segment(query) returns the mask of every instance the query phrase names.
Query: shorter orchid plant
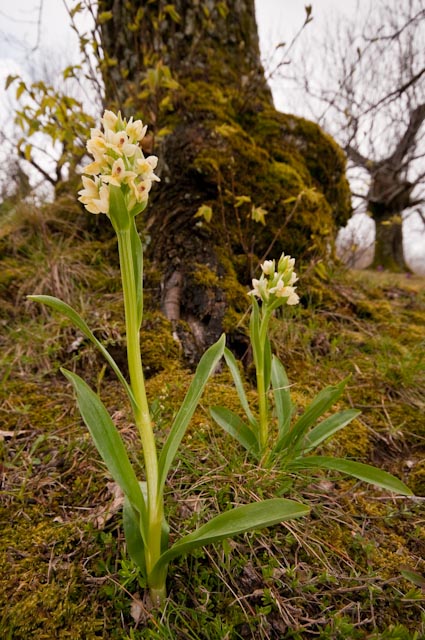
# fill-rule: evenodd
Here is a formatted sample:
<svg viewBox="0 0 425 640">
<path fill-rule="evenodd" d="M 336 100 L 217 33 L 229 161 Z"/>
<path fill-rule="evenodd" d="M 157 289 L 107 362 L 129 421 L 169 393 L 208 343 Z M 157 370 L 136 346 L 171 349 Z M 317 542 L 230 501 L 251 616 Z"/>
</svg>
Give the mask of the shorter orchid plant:
<svg viewBox="0 0 425 640">
<path fill-rule="evenodd" d="M 290 386 L 284 366 L 272 352 L 268 333 L 270 320 L 275 310 L 285 305 L 296 305 L 299 301 L 294 284 L 298 279 L 294 271 L 294 259 L 282 254 L 276 266 L 275 260 L 267 260 L 261 265 L 262 273 L 259 279 L 252 280 L 253 288 L 250 292 L 252 307 L 249 330 L 257 381 L 258 411 L 257 416 L 250 408 L 239 367 L 232 353 L 226 347 L 224 357 L 232 375 L 239 399 L 246 419 L 225 407 L 216 406 L 209 409 L 213 419 L 265 467 L 274 465 L 289 472 L 296 472 L 302 469 L 324 469 L 338 471 L 383 488 L 404 495 L 412 495 L 411 490 L 393 475 L 369 465 L 346 459 L 319 455 L 308 455 L 322 443 L 351 422 L 360 412 L 354 409 L 344 410 L 322 418 L 340 398 L 349 379 L 342 380 L 338 385 L 326 387 L 319 393 L 300 416 L 294 419 L 296 409 L 291 400 Z"/>
<path fill-rule="evenodd" d="M 86 167 L 79 199 L 90 213 L 107 215 L 117 235 L 124 303 L 129 383 L 108 351 L 98 340 L 80 315 L 71 307 L 59 299 L 44 295 L 28 296 L 32 300 L 42 303 L 64 314 L 98 349 L 112 368 L 126 392 L 132 409 L 134 422 L 139 434 L 144 462 L 144 479 L 139 482 L 120 434 L 98 395 L 76 373 L 61 369 L 75 391 L 80 413 L 109 472 L 124 493 L 123 520 L 127 551 L 144 576 L 154 605 L 163 605 L 166 595 L 166 580 L 169 561 L 194 549 L 251 530 L 269 526 L 308 514 L 309 508 L 291 500 L 276 498 L 232 508 L 212 518 L 193 532 L 180 538 L 170 545 L 167 522 L 164 511 L 164 490 L 168 474 L 186 430 L 209 378 L 214 371 L 225 350 L 225 335 L 206 351 L 200 361 L 184 400 L 176 414 L 160 452 L 157 447 L 145 386 L 140 347 L 140 337 L 143 314 L 143 251 L 135 220 L 136 216 L 145 209 L 152 184 L 160 179 L 154 173 L 157 163 L 155 155 L 145 158 L 140 145 L 147 130 L 140 120 L 127 120 L 107 110 L 102 119 L 103 129 L 92 129 L 87 148 L 95 160 Z M 268 383 L 266 378 L 262 387 L 265 393 Z"/>
</svg>

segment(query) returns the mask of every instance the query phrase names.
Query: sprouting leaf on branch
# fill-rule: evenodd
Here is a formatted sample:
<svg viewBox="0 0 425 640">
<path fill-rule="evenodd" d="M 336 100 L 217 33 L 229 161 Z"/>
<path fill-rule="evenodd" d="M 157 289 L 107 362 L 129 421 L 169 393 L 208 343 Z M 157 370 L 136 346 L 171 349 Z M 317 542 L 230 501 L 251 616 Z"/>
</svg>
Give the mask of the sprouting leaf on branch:
<svg viewBox="0 0 425 640">
<path fill-rule="evenodd" d="M 196 218 L 203 218 L 207 223 L 211 222 L 213 211 L 211 207 L 207 205 L 201 205 L 198 209 L 194 216 Z"/>
<path fill-rule="evenodd" d="M 103 24 L 107 22 L 112 19 L 113 16 L 112 11 L 106 11 L 99 14 L 98 15 L 97 20 L 98 24 Z"/>
<path fill-rule="evenodd" d="M 242 195 L 241 196 L 237 196 L 235 199 L 235 205 L 233 205 L 237 208 L 241 207 L 242 205 L 247 203 L 251 203 L 251 199 L 250 196 Z"/>
<path fill-rule="evenodd" d="M 251 215 L 252 218 L 255 222 L 260 223 L 264 226 L 266 224 L 265 217 L 268 213 L 269 212 L 265 209 L 261 207 L 257 207 L 253 206 L 252 208 Z"/>
<path fill-rule="evenodd" d="M 168 14 L 172 20 L 176 23 L 180 23 L 181 21 L 181 17 L 180 15 L 173 4 L 169 4 L 165 6 L 164 11 L 164 12 Z"/>
<path fill-rule="evenodd" d="M 218 2 L 217 5 L 217 10 L 221 18 L 225 19 L 227 16 L 229 12 L 229 9 L 226 2 L 222 1 L 224 2 Z"/>
<path fill-rule="evenodd" d="M 8 75 L 5 82 L 5 90 L 7 90 L 14 81 L 20 77 L 17 75 Z"/>
</svg>

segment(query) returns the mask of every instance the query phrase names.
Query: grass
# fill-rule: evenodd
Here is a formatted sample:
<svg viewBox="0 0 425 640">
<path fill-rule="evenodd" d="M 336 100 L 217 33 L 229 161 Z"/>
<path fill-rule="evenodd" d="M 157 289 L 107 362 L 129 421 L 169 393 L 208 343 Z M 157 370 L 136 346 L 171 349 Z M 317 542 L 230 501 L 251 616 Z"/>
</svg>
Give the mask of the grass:
<svg viewBox="0 0 425 640">
<path fill-rule="evenodd" d="M 378 465 L 398 475 L 417 493 L 414 499 L 399 498 L 333 473 L 289 477 L 274 469 L 261 479 L 252 461 L 208 419 L 208 405 L 219 402 L 237 410 L 238 403 L 225 370 L 216 375 L 203 398 L 166 487 L 171 536 L 189 531 L 228 506 L 280 494 L 309 503 L 312 511 L 310 518 L 238 538 L 179 559 L 169 568 L 169 597 L 164 613 L 154 615 L 145 599 L 143 580 L 126 557 L 120 517 L 120 497 L 102 465 L 78 415 L 70 389 L 57 370 L 62 364 L 79 372 L 98 389 L 120 429 L 142 478 L 139 449 L 122 391 L 91 347 L 61 318 L 26 302 L 26 293 L 52 293 L 75 305 L 118 358 L 123 358 L 122 325 L 118 267 L 113 238 L 85 228 L 79 209 L 66 202 L 61 211 L 52 205 L 9 223 L 0 237 L 0 366 L 2 385 L 0 412 L 1 529 L 0 568 L 0 637 L 15 640 L 31 638 L 232 640 L 289 638 L 418 640 L 425 637 L 425 519 L 424 409 L 425 279 L 384 273 L 322 269 L 299 282 L 303 305 L 272 322 L 273 347 L 285 364 L 297 404 L 302 407 L 322 388 L 351 374 L 350 385 L 339 406 L 360 408 L 363 414 L 322 449 L 327 452 Z M 148 311 L 146 357 L 151 363 L 148 389 L 160 441 L 191 377 L 169 337 L 167 325 L 153 308 Z"/>
</svg>

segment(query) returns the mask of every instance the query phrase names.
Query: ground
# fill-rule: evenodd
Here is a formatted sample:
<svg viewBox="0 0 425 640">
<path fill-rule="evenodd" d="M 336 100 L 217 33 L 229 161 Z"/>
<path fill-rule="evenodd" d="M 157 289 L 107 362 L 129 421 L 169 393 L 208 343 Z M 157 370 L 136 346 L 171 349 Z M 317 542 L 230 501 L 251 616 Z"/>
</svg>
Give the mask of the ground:
<svg viewBox="0 0 425 640">
<path fill-rule="evenodd" d="M 327 453 L 372 463 L 397 475 L 415 491 L 415 498 L 398 497 L 334 473 L 289 476 L 276 469 L 264 473 L 209 418 L 208 407 L 218 402 L 237 410 L 238 400 L 224 367 L 208 386 L 168 481 L 166 498 L 172 538 L 188 531 L 231 505 L 281 495 L 310 504 L 312 514 L 303 520 L 249 534 L 179 559 L 169 567 L 168 602 L 162 615 L 149 610 L 142 581 L 127 557 L 121 527 L 120 496 L 103 466 L 77 413 L 71 389 L 58 370 L 62 364 L 79 372 L 101 394 L 125 440 L 139 476 L 143 477 L 139 447 L 122 390 L 95 352 L 64 319 L 25 300 L 28 293 L 51 293 L 72 302 L 122 365 L 125 361 L 118 266 L 114 239 L 65 222 L 66 202 L 59 214 L 51 209 L 36 210 L 2 226 L 0 241 L 0 367 L 2 382 L 0 413 L 1 528 L 0 569 L 0 637 L 7 639 L 79 638 L 138 639 L 264 639 L 293 638 L 418 640 L 425 636 L 425 525 L 423 515 L 425 488 L 424 442 L 425 336 L 425 278 L 371 271 L 356 272 L 318 262 L 302 272 L 298 288 L 302 304 L 272 321 L 272 346 L 285 364 L 297 405 L 303 408 L 322 387 L 352 375 L 339 407 L 361 409 L 361 416 L 322 448 Z M 191 379 L 167 322 L 154 307 L 156 274 L 147 268 L 147 312 L 142 344 L 158 441 L 162 439 Z M 252 372 L 248 364 L 245 372 L 250 398 L 255 408 L 255 393 L 250 387 Z"/>
</svg>

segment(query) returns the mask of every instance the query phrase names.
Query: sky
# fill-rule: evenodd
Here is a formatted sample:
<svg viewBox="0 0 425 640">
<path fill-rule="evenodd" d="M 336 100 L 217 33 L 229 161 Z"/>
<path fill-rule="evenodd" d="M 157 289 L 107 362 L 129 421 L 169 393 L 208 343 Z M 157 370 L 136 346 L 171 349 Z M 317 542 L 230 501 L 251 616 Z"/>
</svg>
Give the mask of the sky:
<svg viewBox="0 0 425 640">
<path fill-rule="evenodd" d="M 1 89 L 8 74 L 18 73 L 24 74 L 29 67 L 39 68 L 39 50 L 43 51 L 49 66 L 56 66 L 58 72 L 72 62 L 78 62 L 78 41 L 70 27 L 63 0 L 43 0 L 41 5 L 39 0 L 0 0 L 0 126 L 7 127 L 10 111 L 10 102 Z M 307 25 L 305 32 L 313 38 L 336 21 L 339 15 L 353 16 L 357 12 L 366 12 L 370 4 L 369 0 L 268 0 L 256 0 L 256 14 L 262 55 L 266 69 L 274 67 L 270 58 L 277 44 L 284 42 L 288 44 L 303 25 L 306 16 L 305 5 L 311 3 L 313 20 Z M 406 234 L 406 251 L 413 260 L 415 270 L 425 273 L 425 236 L 420 232 L 422 226 L 412 218 Z M 291 106 L 291 111 L 308 118 L 306 107 L 301 101 L 294 109 L 293 87 L 277 76 L 270 81 L 276 107 L 283 111 L 288 111 L 288 101 Z M 359 214 L 351 223 L 345 235 L 354 234 L 356 241 L 362 243 L 373 231 L 373 224 L 367 216 Z M 367 263 L 371 255 L 370 250 L 365 257 Z M 68 4 L 75 4 L 69 0 Z"/>
</svg>

